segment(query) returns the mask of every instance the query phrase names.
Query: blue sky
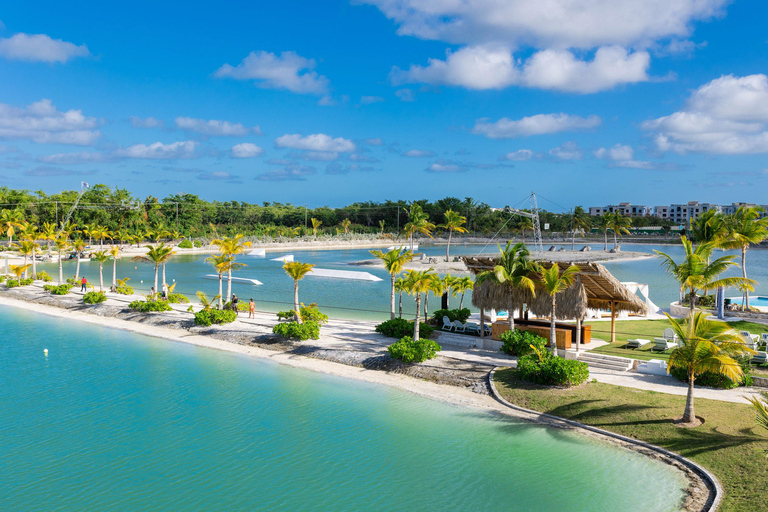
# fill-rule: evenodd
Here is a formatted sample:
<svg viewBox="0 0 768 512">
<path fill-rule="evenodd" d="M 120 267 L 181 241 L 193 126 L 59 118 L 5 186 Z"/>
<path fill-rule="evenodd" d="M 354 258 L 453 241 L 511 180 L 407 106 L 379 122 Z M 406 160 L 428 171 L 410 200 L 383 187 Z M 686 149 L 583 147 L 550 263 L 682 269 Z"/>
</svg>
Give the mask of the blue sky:
<svg viewBox="0 0 768 512">
<path fill-rule="evenodd" d="M 553 202 L 543 207 L 603 204 L 624 201 L 653 206 L 691 200 L 767 202 L 768 168 L 768 6 L 761 1 L 689 0 L 592 0 L 579 3 L 559 0 L 378 0 L 308 2 L 287 0 L 280 2 L 132 2 L 129 7 L 98 2 L 7 2 L 0 9 L 0 184 L 49 192 L 77 188 L 80 180 L 126 188 L 142 196 L 188 192 L 210 199 L 340 206 L 355 201 L 470 196 L 493 205 L 517 204 L 533 190 Z"/>
</svg>

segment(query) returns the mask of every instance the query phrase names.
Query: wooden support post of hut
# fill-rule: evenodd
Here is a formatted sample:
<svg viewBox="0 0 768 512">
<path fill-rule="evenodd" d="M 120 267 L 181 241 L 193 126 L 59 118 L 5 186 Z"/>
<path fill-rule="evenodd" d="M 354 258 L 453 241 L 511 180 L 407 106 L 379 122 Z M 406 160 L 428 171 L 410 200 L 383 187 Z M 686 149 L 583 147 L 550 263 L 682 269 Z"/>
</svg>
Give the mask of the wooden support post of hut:
<svg viewBox="0 0 768 512">
<path fill-rule="evenodd" d="M 484 308 L 480 307 L 480 335 L 481 339 L 484 339 L 485 335 L 485 321 Z"/>
<path fill-rule="evenodd" d="M 616 302 L 611 300 L 611 343 L 615 343 L 616 339 Z"/>
</svg>

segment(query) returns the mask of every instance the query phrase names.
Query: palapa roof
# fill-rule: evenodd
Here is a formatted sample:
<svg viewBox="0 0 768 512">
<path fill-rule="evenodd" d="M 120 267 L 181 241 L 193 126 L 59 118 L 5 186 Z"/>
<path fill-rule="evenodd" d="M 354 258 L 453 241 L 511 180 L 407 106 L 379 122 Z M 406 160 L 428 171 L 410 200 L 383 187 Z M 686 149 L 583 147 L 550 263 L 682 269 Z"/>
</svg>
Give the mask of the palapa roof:
<svg viewBox="0 0 768 512">
<path fill-rule="evenodd" d="M 591 262 L 572 263 L 580 269 L 575 284 L 556 296 L 556 316 L 563 319 L 584 317 L 587 309 L 611 309 L 611 304 L 615 303 L 615 312 L 624 311 L 645 314 L 647 309 L 644 301 L 625 287 L 602 265 Z M 551 312 L 551 297 L 538 286 L 534 297 L 528 290 L 514 289 L 487 280 L 475 286 L 472 297 L 472 304 L 478 308 L 491 309 L 519 309 L 523 304 L 527 304 L 530 311 L 537 316 L 548 316 Z M 462 258 L 468 269 L 475 275 L 495 267 L 498 258 L 483 256 L 466 256 Z M 548 261 L 537 261 L 542 267 L 549 268 L 556 262 Z M 557 262 L 562 271 L 571 264 L 563 262 Z"/>
</svg>

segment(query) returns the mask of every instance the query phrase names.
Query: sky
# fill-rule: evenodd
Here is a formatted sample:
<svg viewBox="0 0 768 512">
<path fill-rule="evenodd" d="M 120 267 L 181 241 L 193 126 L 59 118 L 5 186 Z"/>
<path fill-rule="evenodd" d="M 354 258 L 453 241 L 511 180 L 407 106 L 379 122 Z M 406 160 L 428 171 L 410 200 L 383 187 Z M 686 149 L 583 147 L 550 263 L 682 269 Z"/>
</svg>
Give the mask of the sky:
<svg viewBox="0 0 768 512">
<path fill-rule="evenodd" d="M 0 185 L 49 192 L 79 188 L 81 181 L 125 188 L 140 196 L 191 193 L 207 199 L 341 206 L 354 202 L 472 197 L 493 206 L 525 206 L 529 193 L 536 192 L 541 207 L 554 211 L 627 202 L 652 206 L 696 200 L 722 204 L 740 201 L 768 204 L 768 3 L 757 0 L 366 0 L 199 2 L 67 2 L 10 0 L 0 7 Z"/>
</svg>

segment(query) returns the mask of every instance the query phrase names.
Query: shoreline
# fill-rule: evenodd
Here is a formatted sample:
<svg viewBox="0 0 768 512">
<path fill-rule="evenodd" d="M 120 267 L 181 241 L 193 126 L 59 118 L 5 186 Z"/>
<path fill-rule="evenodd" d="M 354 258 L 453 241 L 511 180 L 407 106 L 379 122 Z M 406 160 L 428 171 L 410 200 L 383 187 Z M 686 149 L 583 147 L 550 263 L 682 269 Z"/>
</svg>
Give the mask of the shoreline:
<svg viewBox="0 0 768 512">
<path fill-rule="evenodd" d="M 59 307 L 0 295 L 0 305 L 60 318 L 65 318 L 109 328 L 114 328 L 160 339 L 267 360 L 288 366 L 390 387 L 455 406 L 468 407 L 492 414 L 498 414 L 520 421 L 526 421 L 550 427 L 572 431 L 614 446 L 630 450 L 676 468 L 688 482 L 688 486 L 684 491 L 687 497 L 684 510 L 701 510 L 701 503 L 694 505 L 691 501 L 691 496 L 701 496 L 702 486 L 707 487 L 705 482 L 692 466 L 682 468 L 679 457 L 649 452 L 639 440 L 621 440 L 571 424 L 567 420 L 538 413 L 524 412 L 508 406 L 494 396 L 481 394 L 466 388 L 438 383 L 394 372 L 363 368 L 331 360 L 280 351 L 270 350 L 256 346 L 248 346 L 202 334 L 117 318 L 101 316 L 88 312 L 91 306 L 76 310 L 65 307 Z M 493 392 L 491 374 L 494 368 L 489 367 L 487 382 Z"/>
</svg>

